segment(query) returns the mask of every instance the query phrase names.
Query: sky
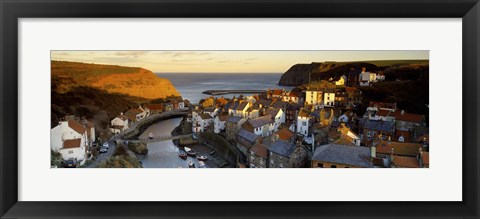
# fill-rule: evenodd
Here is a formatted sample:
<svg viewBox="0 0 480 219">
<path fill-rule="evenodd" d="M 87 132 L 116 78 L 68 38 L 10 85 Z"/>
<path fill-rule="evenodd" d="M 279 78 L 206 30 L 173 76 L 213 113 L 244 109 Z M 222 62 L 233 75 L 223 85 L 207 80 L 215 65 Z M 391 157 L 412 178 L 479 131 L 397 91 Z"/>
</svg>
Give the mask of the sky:
<svg viewBox="0 0 480 219">
<path fill-rule="evenodd" d="M 102 64 L 109 64 L 134 67 L 141 67 L 157 73 L 193 73 L 197 72 L 202 73 L 281 73 L 286 72 L 293 64 L 314 62 L 335 61 L 339 62 L 346 61 L 396 60 L 406 60 L 429 59 L 429 51 L 420 51 L 51 51 L 51 60 L 69 61 Z"/>
</svg>

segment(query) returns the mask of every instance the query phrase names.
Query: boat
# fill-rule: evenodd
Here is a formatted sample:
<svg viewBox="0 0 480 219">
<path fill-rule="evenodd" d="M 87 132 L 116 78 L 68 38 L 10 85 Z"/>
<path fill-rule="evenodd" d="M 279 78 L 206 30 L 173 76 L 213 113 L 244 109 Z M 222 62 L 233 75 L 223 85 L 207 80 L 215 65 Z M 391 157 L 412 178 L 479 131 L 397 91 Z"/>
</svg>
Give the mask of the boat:
<svg viewBox="0 0 480 219">
<path fill-rule="evenodd" d="M 188 167 L 191 168 L 195 168 L 195 164 L 190 160 L 188 162 Z"/>
<path fill-rule="evenodd" d="M 210 155 L 213 155 L 215 152 L 213 149 L 210 153 Z"/>
<path fill-rule="evenodd" d="M 187 153 L 184 151 L 179 151 L 179 157 L 183 159 L 186 159 L 187 157 Z"/>
<path fill-rule="evenodd" d="M 203 161 L 207 160 L 207 157 L 202 155 L 203 156 L 197 156 L 197 158 L 198 160 Z"/>
<path fill-rule="evenodd" d="M 196 154 L 196 152 L 195 151 L 188 147 L 184 147 L 185 152 L 186 150 L 187 155 L 192 156 L 194 157 Z"/>
<path fill-rule="evenodd" d="M 206 168 L 206 166 L 204 162 L 203 161 L 199 161 L 199 168 Z"/>
<path fill-rule="evenodd" d="M 149 133 L 148 137 L 149 139 L 153 139 L 154 135 L 153 137 L 153 133 Z"/>
</svg>

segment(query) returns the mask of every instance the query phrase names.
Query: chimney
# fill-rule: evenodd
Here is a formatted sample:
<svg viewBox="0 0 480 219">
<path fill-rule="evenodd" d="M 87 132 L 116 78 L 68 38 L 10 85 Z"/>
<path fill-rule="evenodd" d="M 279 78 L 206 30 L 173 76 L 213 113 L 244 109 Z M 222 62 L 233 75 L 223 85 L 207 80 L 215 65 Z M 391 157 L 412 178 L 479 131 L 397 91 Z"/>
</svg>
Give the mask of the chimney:
<svg viewBox="0 0 480 219">
<path fill-rule="evenodd" d="M 388 136 L 388 143 L 392 142 L 391 141 L 391 136 Z M 393 151 L 393 148 L 392 149 Z"/>
</svg>

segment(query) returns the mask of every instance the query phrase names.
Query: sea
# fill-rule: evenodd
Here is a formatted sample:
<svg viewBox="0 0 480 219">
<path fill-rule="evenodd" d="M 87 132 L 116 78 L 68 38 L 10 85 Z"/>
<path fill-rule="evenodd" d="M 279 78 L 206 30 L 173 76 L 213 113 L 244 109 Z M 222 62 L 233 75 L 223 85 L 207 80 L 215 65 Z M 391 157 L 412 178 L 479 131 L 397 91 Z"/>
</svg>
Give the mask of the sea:
<svg viewBox="0 0 480 219">
<path fill-rule="evenodd" d="M 211 95 L 204 94 L 201 92 L 208 90 L 256 90 L 279 89 L 291 90 L 295 87 L 289 86 L 279 86 L 278 83 L 283 73 L 155 73 L 159 77 L 169 79 L 184 99 L 188 99 L 192 103 L 197 103 L 202 99 L 209 97 Z M 223 94 L 215 97 L 231 98 L 234 96 L 238 96 L 241 94 Z"/>
</svg>

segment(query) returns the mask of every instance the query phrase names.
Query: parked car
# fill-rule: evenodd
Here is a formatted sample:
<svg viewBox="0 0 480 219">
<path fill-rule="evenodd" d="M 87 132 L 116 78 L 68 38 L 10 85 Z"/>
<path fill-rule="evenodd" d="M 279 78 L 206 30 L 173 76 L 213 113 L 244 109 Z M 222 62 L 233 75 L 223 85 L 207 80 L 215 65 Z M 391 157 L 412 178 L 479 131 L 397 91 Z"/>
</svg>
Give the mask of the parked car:
<svg viewBox="0 0 480 219">
<path fill-rule="evenodd" d="M 104 147 L 102 147 L 99 152 L 102 153 L 106 153 L 108 150 L 108 148 Z"/>
<path fill-rule="evenodd" d="M 70 160 L 66 160 L 64 163 L 64 167 L 67 168 L 76 168 L 76 161 L 72 159 L 68 159 Z"/>
<path fill-rule="evenodd" d="M 108 142 L 106 142 L 101 146 L 108 149 L 109 149 L 109 145 Z"/>
</svg>

